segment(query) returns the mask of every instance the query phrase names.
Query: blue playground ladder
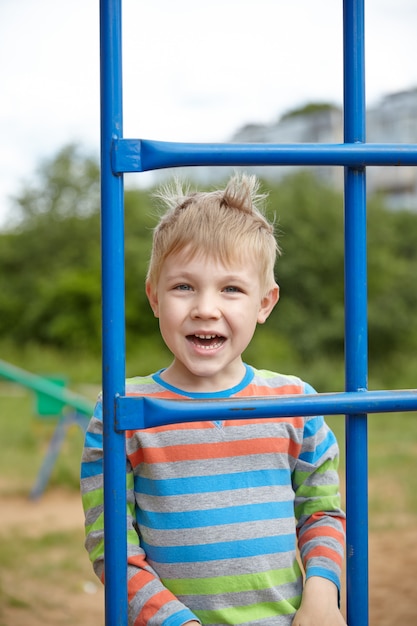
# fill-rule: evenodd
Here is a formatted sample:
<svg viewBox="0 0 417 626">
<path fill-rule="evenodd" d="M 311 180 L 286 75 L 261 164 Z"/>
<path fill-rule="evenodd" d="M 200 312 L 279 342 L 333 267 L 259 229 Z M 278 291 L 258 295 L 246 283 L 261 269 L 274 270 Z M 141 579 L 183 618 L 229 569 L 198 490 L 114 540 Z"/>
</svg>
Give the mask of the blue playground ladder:
<svg viewBox="0 0 417 626">
<path fill-rule="evenodd" d="M 198 414 L 190 412 L 193 403 L 175 403 L 175 411 L 169 402 L 125 397 L 124 222 L 123 173 L 182 166 L 211 165 L 336 165 L 345 167 L 345 392 L 308 397 L 286 398 L 257 401 L 255 408 L 258 416 L 282 416 L 328 414 L 346 415 L 347 593 L 347 617 L 349 626 L 368 626 L 368 524 L 367 413 L 417 410 L 417 391 L 367 391 L 367 360 L 366 165 L 417 165 L 417 146 L 405 144 L 368 144 L 365 135 L 364 20 L 364 0 L 343 0 L 344 72 L 344 144 L 203 144 L 173 143 L 123 138 L 122 114 L 121 0 L 100 0 L 101 64 L 101 116 L 103 336 L 104 477 L 105 563 L 106 588 L 105 592 L 106 626 L 127 626 L 125 448 L 125 430 L 194 419 L 225 419 L 232 409 L 234 417 L 243 419 L 248 400 L 222 402 L 198 407 Z"/>
</svg>

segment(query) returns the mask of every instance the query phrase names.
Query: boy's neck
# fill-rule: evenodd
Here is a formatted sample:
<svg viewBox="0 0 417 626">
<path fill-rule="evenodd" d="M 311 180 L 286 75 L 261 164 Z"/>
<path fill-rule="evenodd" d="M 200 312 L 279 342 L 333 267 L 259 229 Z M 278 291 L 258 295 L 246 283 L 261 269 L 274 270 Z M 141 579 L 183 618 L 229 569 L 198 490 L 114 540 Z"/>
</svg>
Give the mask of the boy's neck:
<svg viewBox="0 0 417 626">
<path fill-rule="evenodd" d="M 227 373 L 223 372 L 217 376 L 207 376 L 195 375 L 184 367 L 174 359 L 170 366 L 161 373 L 162 380 L 174 387 L 180 390 L 190 393 L 216 393 L 221 392 L 239 385 L 244 378 L 246 373 L 246 368 L 242 360 L 234 364 Z"/>
</svg>

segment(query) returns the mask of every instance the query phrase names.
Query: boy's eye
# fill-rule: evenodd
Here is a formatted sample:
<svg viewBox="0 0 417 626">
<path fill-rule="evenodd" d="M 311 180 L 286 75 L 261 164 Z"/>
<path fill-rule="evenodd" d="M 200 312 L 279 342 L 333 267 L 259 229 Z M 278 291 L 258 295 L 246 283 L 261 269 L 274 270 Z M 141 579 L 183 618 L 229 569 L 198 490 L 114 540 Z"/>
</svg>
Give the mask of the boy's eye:
<svg viewBox="0 0 417 626">
<path fill-rule="evenodd" d="M 179 284 L 175 286 L 174 289 L 180 291 L 187 291 L 192 289 L 192 287 L 190 285 L 186 284 Z"/>
<path fill-rule="evenodd" d="M 241 292 L 241 289 L 235 286 L 228 286 L 224 288 L 224 291 L 227 293 L 237 293 Z"/>
</svg>

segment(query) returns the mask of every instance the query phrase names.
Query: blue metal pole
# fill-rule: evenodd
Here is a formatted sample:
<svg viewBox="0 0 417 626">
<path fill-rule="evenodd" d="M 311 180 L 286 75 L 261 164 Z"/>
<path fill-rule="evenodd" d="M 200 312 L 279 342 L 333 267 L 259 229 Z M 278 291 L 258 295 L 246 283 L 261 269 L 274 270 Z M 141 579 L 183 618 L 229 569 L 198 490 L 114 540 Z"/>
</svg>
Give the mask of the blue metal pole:
<svg viewBox="0 0 417 626">
<path fill-rule="evenodd" d="M 123 177 L 112 173 L 111 162 L 112 142 L 122 136 L 121 0 L 100 0 L 100 55 L 101 77 L 101 192 L 102 214 L 102 275 L 103 357 L 103 439 L 104 461 L 104 517 L 105 539 L 105 609 L 107 626 L 125 626 L 127 622 L 127 543 L 126 518 L 125 435 L 115 430 L 115 398 L 117 394 L 123 394 L 125 389 L 125 329 L 124 282 L 124 234 Z"/>
<path fill-rule="evenodd" d="M 366 177 L 365 168 L 345 167 L 345 347 L 346 391 L 367 390 L 368 349 L 367 344 L 367 288 L 366 217 Z M 369 619 L 368 576 L 368 481 L 367 418 L 365 414 L 351 414 L 346 416 L 346 501 L 347 523 L 347 620 L 350 626 L 367 626 Z M 344 141 L 349 144 L 365 142 L 365 114 L 364 11 L 364 0 L 344 0 Z"/>
<path fill-rule="evenodd" d="M 133 396 L 120 396 L 116 398 L 117 416 L 117 430 L 134 430 L 185 422 L 199 421 L 265 418 L 324 415 L 334 415 L 407 411 L 417 411 L 417 390 L 398 390 L 396 391 L 379 391 L 326 393 L 303 395 L 256 398 L 238 398 L 219 400 L 212 402 L 197 400 L 172 401 L 172 400 Z"/>
<path fill-rule="evenodd" d="M 113 171 L 117 173 L 138 172 L 173 167 L 223 165 L 227 166 L 270 165 L 329 165 L 359 167 L 370 165 L 391 165 L 400 166 L 417 164 L 417 148 L 415 144 L 365 144 L 361 143 L 341 144 L 229 144 L 168 142 L 155 140 L 133 139 L 123 139 L 113 142 L 112 159 Z"/>
</svg>

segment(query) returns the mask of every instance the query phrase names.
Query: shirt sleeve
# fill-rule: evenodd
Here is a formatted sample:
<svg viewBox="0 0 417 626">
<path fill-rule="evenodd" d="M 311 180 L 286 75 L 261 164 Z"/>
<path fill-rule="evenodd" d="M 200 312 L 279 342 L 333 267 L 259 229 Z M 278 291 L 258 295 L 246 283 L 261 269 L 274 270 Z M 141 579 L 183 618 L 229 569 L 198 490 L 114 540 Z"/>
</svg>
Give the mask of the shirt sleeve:
<svg viewBox="0 0 417 626">
<path fill-rule="evenodd" d="M 295 512 L 297 520 L 297 532 L 300 554 L 307 578 L 314 576 L 319 576 L 333 581 L 340 591 L 341 572 L 344 555 L 345 533 L 345 515 L 341 508 L 338 471 L 339 455 L 339 448 L 335 437 L 322 416 L 305 417 L 302 447 L 292 477 L 295 496 Z M 305 385 L 305 393 L 316 393 L 312 387 Z"/>
<path fill-rule="evenodd" d="M 127 571 L 128 587 L 128 618 L 129 626 L 180 626 L 190 620 L 199 621 L 193 613 L 185 606 L 164 586 L 156 573 L 146 560 L 146 555 L 140 545 L 140 539 L 136 530 L 135 501 L 133 475 L 130 464 L 126 458 L 127 521 L 128 551 Z M 97 576 L 104 584 L 104 521 L 103 512 L 104 508 L 103 489 L 103 439 L 102 406 L 100 400 L 96 405 L 94 413 L 87 430 L 82 458 L 81 473 L 81 490 L 85 519 L 86 547 Z"/>
</svg>

